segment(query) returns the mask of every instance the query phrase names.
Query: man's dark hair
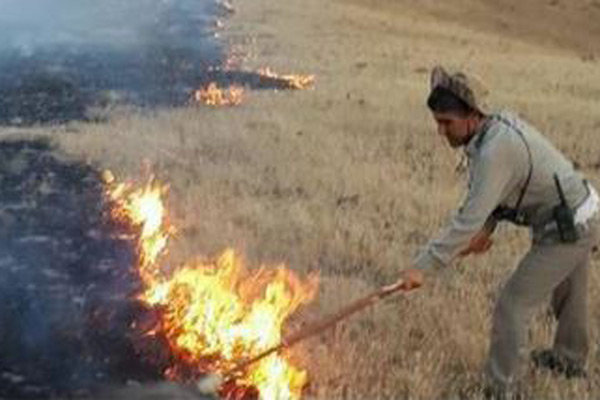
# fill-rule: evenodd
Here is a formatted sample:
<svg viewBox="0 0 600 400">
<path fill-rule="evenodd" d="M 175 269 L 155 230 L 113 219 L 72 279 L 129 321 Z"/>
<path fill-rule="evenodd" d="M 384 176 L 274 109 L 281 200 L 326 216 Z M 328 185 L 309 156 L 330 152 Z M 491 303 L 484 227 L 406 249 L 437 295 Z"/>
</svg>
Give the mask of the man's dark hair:
<svg viewBox="0 0 600 400">
<path fill-rule="evenodd" d="M 427 100 L 427 105 L 431 111 L 439 113 L 451 113 L 463 118 L 478 112 L 449 90 L 443 87 L 438 86 L 432 91 Z"/>
</svg>

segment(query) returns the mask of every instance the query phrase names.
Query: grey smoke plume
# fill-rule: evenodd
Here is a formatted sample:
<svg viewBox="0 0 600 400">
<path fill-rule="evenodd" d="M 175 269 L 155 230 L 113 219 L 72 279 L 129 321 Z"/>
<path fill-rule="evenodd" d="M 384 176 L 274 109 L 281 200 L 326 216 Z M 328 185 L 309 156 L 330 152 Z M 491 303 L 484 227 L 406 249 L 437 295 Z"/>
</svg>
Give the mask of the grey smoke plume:
<svg viewBox="0 0 600 400">
<path fill-rule="evenodd" d="M 0 46 L 11 49 L 17 49 L 27 55 L 47 46 L 63 48 L 82 48 L 99 46 L 108 48 L 138 50 L 152 43 L 152 39 L 159 37 L 176 47 L 195 47 L 202 34 L 202 29 L 206 26 L 215 10 L 214 2 L 209 0 L 133 0 L 129 1 L 115 0 L 1 0 L 0 5 L 0 32 L 3 39 Z M 183 33 L 186 24 L 189 30 Z M 186 39 L 186 33 L 191 34 Z"/>
<path fill-rule="evenodd" d="M 87 107 L 112 98 L 140 105 L 177 105 L 183 103 L 209 68 L 219 64 L 222 57 L 221 45 L 213 38 L 209 23 L 219 13 L 215 0 L 0 0 L 0 90 L 6 98 L 0 100 L 0 122 L 59 121 L 72 119 L 85 112 Z"/>
</svg>

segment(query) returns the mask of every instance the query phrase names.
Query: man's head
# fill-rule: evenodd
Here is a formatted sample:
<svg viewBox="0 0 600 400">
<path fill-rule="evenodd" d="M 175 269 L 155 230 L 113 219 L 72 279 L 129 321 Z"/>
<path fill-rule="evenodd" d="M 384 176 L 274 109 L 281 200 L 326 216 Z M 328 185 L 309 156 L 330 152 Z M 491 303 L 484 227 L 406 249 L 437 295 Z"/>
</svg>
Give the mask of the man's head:
<svg viewBox="0 0 600 400">
<path fill-rule="evenodd" d="M 427 104 L 433 115 L 438 127 L 438 133 L 446 138 L 452 147 L 458 147 L 467 144 L 479 126 L 484 115 L 478 102 L 478 95 L 484 96 L 485 92 L 479 84 L 469 79 L 462 73 L 449 74 L 441 67 L 437 67 L 432 71 L 431 82 L 431 91 L 427 100 Z"/>
</svg>

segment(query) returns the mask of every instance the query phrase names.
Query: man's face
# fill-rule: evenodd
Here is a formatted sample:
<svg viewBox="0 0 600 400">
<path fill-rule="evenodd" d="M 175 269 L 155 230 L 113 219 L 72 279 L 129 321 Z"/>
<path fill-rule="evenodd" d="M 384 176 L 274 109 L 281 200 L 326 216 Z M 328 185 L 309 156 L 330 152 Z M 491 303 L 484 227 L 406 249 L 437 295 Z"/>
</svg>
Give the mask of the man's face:
<svg viewBox="0 0 600 400">
<path fill-rule="evenodd" d="M 472 117 L 461 117 L 453 113 L 443 113 L 433 112 L 433 116 L 437 124 L 438 133 L 446 138 L 451 147 L 455 148 L 467 144 L 473 130 L 474 120 Z"/>
</svg>

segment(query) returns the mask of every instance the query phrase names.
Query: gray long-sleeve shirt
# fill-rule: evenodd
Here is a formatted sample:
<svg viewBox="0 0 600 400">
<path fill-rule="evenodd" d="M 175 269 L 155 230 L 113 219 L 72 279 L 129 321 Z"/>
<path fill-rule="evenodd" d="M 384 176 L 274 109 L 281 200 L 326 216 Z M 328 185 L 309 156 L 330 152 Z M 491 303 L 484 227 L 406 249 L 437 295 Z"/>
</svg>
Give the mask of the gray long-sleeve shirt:
<svg viewBox="0 0 600 400">
<path fill-rule="evenodd" d="M 573 166 L 542 134 L 512 113 L 503 112 L 492 115 L 464 148 L 469 161 L 469 180 L 467 196 L 459 210 L 445 228 L 425 246 L 413 262 L 414 267 L 421 269 L 446 266 L 467 246 L 474 235 L 481 230 L 486 222 L 493 222 L 492 211 L 499 206 L 515 208 L 522 190 L 526 185 L 531 165 L 531 176 L 520 207 L 526 217 L 526 222 L 532 229 L 534 233 L 548 222 L 551 217 L 553 207 L 561 202 L 554 181 L 554 173 L 558 176 L 568 203 L 571 207 L 577 207 L 586 197 L 588 192 L 580 174 L 574 170 Z"/>
</svg>

